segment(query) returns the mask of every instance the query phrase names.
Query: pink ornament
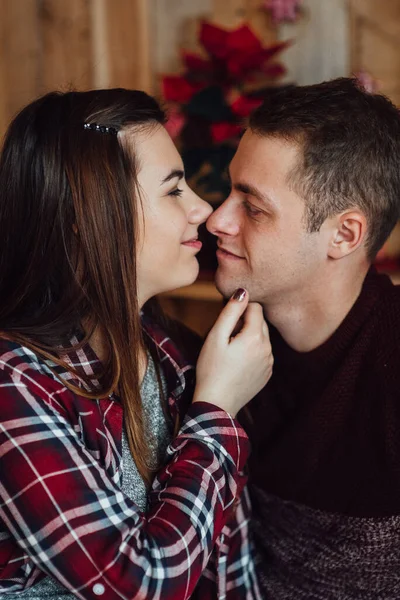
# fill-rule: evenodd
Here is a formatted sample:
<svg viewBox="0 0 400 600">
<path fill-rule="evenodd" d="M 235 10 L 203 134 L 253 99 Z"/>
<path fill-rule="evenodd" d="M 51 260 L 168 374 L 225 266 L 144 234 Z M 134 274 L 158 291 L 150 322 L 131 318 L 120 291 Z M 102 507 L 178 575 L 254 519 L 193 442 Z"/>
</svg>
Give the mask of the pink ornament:
<svg viewBox="0 0 400 600">
<path fill-rule="evenodd" d="M 367 92 L 371 93 L 375 93 L 378 91 L 379 87 L 377 80 L 373 78 L 369 72 L 365 70 L 361 70 L 354 74 L 360 84 Z"/>
<path fill-rule="evenodd" d="M 302 0 L 264 0 L 264 7 L 271 12 L 274 23 L 281 23 L 287 21 L 294 21 L 297 19 L 298 13 Z"/>
</svg>

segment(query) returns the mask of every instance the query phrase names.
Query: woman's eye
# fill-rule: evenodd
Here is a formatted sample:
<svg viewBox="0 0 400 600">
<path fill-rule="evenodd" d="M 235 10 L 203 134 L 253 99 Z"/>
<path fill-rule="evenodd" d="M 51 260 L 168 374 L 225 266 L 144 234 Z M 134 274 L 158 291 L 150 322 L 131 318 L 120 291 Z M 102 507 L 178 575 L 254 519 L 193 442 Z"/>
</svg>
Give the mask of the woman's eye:
<svg viewBox="0 0 400 600">
<path fill-rule="evenodd" d="M 167 194 L 170 196 L 178 196 L 178 197 L 182 195 L 183 190 L 179 188 L 176 188 L 172 190 Z"/>
</svg>

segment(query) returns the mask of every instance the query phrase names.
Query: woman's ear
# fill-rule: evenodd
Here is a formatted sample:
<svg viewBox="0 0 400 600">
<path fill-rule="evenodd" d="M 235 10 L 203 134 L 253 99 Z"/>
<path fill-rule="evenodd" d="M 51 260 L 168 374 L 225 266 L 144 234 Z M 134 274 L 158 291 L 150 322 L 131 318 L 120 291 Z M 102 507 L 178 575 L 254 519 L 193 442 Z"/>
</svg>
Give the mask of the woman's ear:
<svg viewBox="0 0 400 600">
<path fill-rule="evenodd" d="M 336 222 L 332 232 L 332 236 L 329 244 L 328 253 L 329 258 L 340 259 L 350 254 L 362 246 L 365 242 L 367 231 L 367 220 L 364 214 L 357 210 L 352 210 L 339 215 L 335 218 Z"/>
</svg>

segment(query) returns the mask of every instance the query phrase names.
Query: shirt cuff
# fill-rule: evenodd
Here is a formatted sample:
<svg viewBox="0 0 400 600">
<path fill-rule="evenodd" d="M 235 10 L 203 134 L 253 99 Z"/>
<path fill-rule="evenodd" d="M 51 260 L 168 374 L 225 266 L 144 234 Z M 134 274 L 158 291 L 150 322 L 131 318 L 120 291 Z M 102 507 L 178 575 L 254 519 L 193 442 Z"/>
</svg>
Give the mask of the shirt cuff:
<svg viewBox="0 0 400 600">
<path fill-rule="evenodd" d="M 247 434 L 238 421 L 228 413 L 219 407 L 211 403 L 200 401 L 191 404 L 184 418 L 182 426 L 178 434 L 177 438 L 191 436 L 202 438 L 207 445 L 211 445 L 229 454 L 236 466 L 238 473 L 242 472 L 244 468 L 250 453 L 250 443 Z"/>
</svg>

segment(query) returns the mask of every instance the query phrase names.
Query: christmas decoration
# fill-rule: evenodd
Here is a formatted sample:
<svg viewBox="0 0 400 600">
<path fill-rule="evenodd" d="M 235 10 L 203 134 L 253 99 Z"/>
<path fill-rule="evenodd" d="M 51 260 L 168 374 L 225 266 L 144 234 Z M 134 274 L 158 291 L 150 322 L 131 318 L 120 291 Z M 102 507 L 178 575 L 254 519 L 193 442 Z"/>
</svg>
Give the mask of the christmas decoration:
<svg viewBox="0 0 400 600">
<path fill-rule="evenodd" d="M 291 22 L 295 21 L 298 17 L 300 10 L 301 0 L 264 0 L 263 6 L 271 13 L 274 23 L 277 24 L 285 22 Z"/>
<path fill-rule="evenodd" d="M 371 74 L 363 69 L 354 74 L 360 84 L 367 92 L 371 93 L 375 93 L 378 91 L 379 87 L 377 80 L 373 78 Z"/>
</svg>

